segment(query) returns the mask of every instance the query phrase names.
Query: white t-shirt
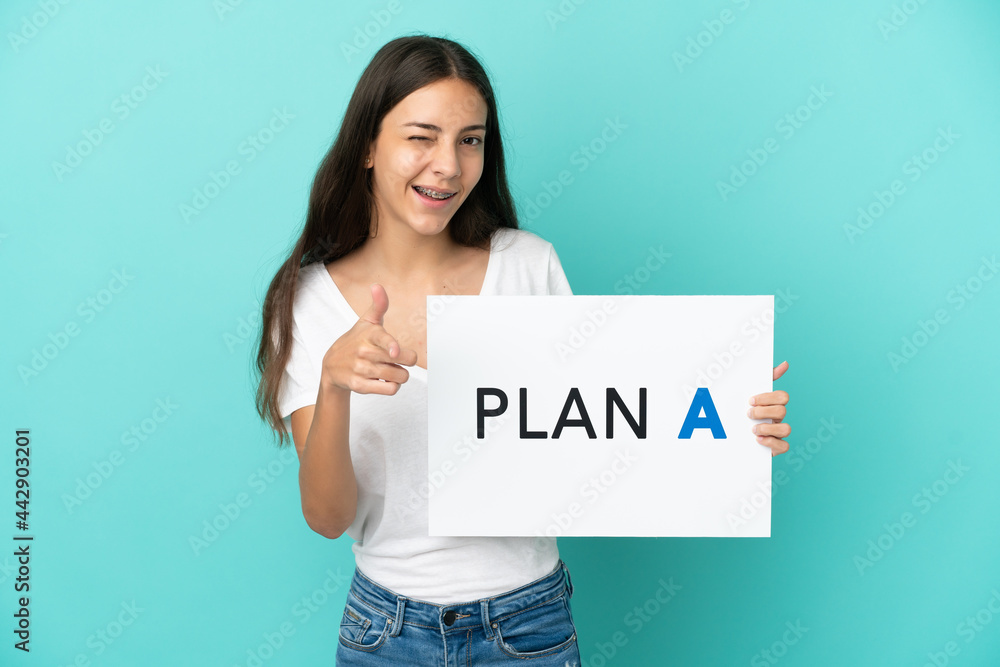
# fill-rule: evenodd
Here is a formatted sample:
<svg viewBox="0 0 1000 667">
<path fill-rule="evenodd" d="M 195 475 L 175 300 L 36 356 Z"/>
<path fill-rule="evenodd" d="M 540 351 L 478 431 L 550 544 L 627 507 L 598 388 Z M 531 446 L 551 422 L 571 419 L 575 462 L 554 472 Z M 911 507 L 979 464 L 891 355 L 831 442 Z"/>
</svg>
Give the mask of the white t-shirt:
<svg viewBox="0 0 1000 667">
<path fill-rule="evenodd" d="M 489 597 L 518 588 L 555 570 L 559 557 L 555 537 L 428 537 L 427 498 L 434 490 L 428 486 L 427 439 L 427 375 L 429 371 L 415 365 L 406 368 L 411 375 L 394 396 L 351 392 L 349 442 L 358 491 L 357 518 L 346 531 L 355 541 L 352 547 L 358 569 L 372 580 L 400 595 L 437 604 L 451 604 Z M 294 410 L 317 403 L 322 359 L 330 346 L 359 320 L 321 261 L 301 268 L 293 310 L 292 347 L 277 401 L 287 425 Z M 525 230 L 503 228 L 494 233 L 484 282 L 480 295 L 572 295 L 571 289 L 552 244 Z"/>
</svg>

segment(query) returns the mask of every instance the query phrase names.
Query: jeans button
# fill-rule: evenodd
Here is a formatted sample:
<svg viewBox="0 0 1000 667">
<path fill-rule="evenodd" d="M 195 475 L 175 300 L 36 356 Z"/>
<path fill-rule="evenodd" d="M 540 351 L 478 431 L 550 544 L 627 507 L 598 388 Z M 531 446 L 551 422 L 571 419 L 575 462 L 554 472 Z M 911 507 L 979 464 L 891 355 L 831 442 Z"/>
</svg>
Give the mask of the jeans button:
<svg viewBox="0 0 1000 667">
<path fill-rule="evenodd" d="M 445 624 L 449 626 L 453 624 L 456 619 L 457 615 L 452 609 L 444 613 L 443 619 Z"/>
</svg>

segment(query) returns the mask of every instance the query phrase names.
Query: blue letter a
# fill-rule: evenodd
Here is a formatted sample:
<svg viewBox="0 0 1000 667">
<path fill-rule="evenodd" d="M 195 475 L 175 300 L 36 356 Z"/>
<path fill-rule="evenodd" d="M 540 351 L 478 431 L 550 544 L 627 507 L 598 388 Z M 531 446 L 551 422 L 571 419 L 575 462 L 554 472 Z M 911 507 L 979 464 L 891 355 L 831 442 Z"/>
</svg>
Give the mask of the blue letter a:
<svg viewBox="0 0 1000 667">
<path fill-rule="evenodd" d="M 698 387 L 680 432 L 678 439 L 690 439 L 694 428 L 710 428 L 714 439 L 726 439 L 726 435 L 708 389 L 704 387 Z M 705 417 L 699 416 L 704 409 Z"/>
</svg>

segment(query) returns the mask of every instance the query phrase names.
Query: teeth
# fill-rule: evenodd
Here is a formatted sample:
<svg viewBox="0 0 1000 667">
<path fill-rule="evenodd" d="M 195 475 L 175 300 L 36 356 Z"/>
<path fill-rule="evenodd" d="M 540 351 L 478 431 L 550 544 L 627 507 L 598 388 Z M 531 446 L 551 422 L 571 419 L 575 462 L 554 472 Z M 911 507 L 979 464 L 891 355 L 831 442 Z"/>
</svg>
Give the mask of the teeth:
<svg viewBox="0 0 1000 667">
<path fill-rule="evenodd" d="M 437 193 L 433 191 L 428 190 L 419 186 L 414 186 L 420 193 L 431 198 L 441 200 L 449 198 L 454 194 L 448 194 L 448 195 Z"/>
</svg>

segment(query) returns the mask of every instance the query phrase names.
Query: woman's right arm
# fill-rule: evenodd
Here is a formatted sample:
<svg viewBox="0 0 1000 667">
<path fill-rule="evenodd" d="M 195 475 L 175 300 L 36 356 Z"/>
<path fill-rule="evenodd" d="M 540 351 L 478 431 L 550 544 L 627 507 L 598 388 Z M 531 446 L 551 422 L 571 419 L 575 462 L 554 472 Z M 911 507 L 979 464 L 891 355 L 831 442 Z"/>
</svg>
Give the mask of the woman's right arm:
<svg viewBox="0 0 1000 667">
<path fill-rule="evenodd" d="M 402 349 L 381 325 L 389 302 L 381 285 L 372 285 L 372 306 L 355 325 L 332 345 L 324 356 L 316 404 L 298 409 L 291 414 L 291 429 L 300 464 L 299 481 L 303 515 L 308 525 L 316 532 L 331 539 L 339 537 L 354 521 L 357 511 L 357 484 L 349 447 L 350 404 L 351 392 L 393 395 L 410 374 L 398 364 L 411 365 L 416 364 L 416 352 Z"/>
<path fill-rule="evenodd" d="M 327 387 L 326 382 L 321 382 L 316 404 L 298 409 L 291 416 L 291 429 L 300 464 L 299 479 L 303 516 L 312 530 L 330 539 L 338 538 L 355 519 L 357 504 L 357 486 L 349 447 L 350 391 Z"/>
</svg>

